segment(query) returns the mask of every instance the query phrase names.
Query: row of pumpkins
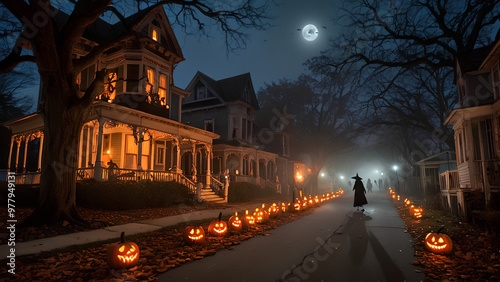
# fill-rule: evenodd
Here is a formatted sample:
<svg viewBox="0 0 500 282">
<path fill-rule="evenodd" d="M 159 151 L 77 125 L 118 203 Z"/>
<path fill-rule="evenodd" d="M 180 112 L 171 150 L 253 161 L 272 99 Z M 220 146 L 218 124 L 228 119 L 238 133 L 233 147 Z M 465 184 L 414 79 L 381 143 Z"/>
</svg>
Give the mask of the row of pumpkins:
<svg viewBox="0 0 500 282">
<path fill-rule="evenodd" d="M 268 208 L 263 203 L 261 209 L 256 208 L 252 215 L 247 209 L 244 215 L 240 216 L 237 212 L 226 221 L 221 220 L 222 213 L 219 214 L 219 219 L 213 221 L 209 224 L 208 231 L 209 235 L 216 237 L 226 236 L 229 231 L 236 232 L 247 229 L 256 224 L 261 224 L 266 222 L 273 218 L 277 217 L 280 213 L 293 212 L 297 212 L 319 203 L 338 197 L 343 194 L 343 190 L 340 190 L 334 193 L 327 193 L 326 195 L 311 197 L 313 196 L 305 197 L 302 200 L 298 199 L 292 204 L 292 203 L 285 204 L 285 203 L 278 204 L 274 203 Z M 192 245 L 205 243 L 206 239 L 206 233 L 202 226 L 188 226 L 184 232 L 184 241 L 188 244 Z"/>
<path fill-rule="evenodd" d="M 221 237 L 227 235 L 229 230 L 233 232 L 238 232 L 242 230 L 247 229 L 253 225 L 267 222 L 271 219 L 277 217 L 280 213 L 291 212 L 297 212 L 305 209 L 313 205 L 341 196 L 344 192 L 340 190 L 336 193 L 328 193 L 325 195 L 313 197 L 306 197 L 302 200 L 297 199 L 293 205 L 290 203 L 286 204 L 284 203 L 278 204 L 274 203 L 267 209 L 263 203 L 261 209 L 257 208 L 252 215 L 246 210 L 244 216 L 239 216 L 237 212 L 229 218 L 228 222 L 222 220 L 222 213 L 219 213 L 219 218 L 209 223 L 208 232 L 211 236 Z M 107 262 L 109 267 L 113 269 L 128 269 L 137 265 L 139 261 L 140 250 L 136 243 L 130 242 L 125 242 L 125 233 L 122 231 L 119 243 L 111 244 L 107 252 Z M 205 229 L 201 226 L 188 226 L 183 233 L 184 241 L 188 244 L 203 244 L 206 240 Z"/>
<path fill-rule="evenodd" d="M 450 254 L 453 248 L 453 244 L 451 239 L 447 234 L 440 233 L 443 227 L 436 232 L 432 232 L 427 234 L 424 240 L 425 245 L 428 250 L 433 253 L 442 254 Z M 405 199 L 404 202 L 405 207 L 408 207 L 410 215 L 416 219 L 420 219 L 423 217 L 424 211 L 422 207 L 415 207 L 409 199 Z M 390 187 L 389 189 L 389 194 L 392 199 L 397 202 L 401 201 L 400 200 L 400 196 L 395 193 Z"/>
</svg>

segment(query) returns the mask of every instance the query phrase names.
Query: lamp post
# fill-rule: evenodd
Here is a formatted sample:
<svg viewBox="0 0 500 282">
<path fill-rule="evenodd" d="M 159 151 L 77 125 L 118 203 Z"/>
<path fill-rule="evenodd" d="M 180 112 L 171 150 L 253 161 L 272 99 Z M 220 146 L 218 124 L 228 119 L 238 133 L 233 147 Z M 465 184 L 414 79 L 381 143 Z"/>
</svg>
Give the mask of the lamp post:
<svg viewBox="0 0 500 282">
<path fill-rule="evenodd" d="M 398 176 L 398 167 L 399 166 L 395 165 L 393 167 L 394 172 L 395 170 L 397 181 L 397 185 L 396 190 L 399 195 L 400 193 L 399 179 Z"/>
</svg>

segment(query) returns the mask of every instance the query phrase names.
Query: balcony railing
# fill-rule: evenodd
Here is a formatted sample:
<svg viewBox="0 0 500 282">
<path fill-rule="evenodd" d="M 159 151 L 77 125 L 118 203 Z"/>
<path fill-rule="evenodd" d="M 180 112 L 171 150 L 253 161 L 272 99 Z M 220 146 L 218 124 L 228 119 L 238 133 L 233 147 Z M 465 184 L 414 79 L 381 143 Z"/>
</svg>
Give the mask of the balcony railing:
<svg viewBox="0 0 500 282">
<path fill-rule="evenodd" d="M 458 170 L 451 170 L 440 174 L 439 181 L 441 191 L 442 190 L 455 190 L 460 188 Z"/>
</svg>

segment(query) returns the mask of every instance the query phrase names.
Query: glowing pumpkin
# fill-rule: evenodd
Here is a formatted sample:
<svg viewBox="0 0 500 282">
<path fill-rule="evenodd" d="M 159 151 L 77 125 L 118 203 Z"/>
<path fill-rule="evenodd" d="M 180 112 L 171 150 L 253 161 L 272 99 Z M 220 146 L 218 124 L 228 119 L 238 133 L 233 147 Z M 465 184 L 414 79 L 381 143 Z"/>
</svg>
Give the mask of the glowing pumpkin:
<svg viewBox="0 0 500 282">
<path fill-rule="evenodd" d="M 237 212 L 235 212 L 235 215 L 231 216 L 228 221 L 228 228 L 234 231 L 241 231 L 243 227 L 243 223 L 239 216 Z"/>
<path fill-rule="evenodd" d="M 108 248 L 107 253 L 107 262 L 109 267 L 115 269 L 121 269 L 123 268 L 128 269 L 133 267 L 137 265 L 139 261 L 139 257 L 140 253 L 139 247 L 133 242 L 125 242 L 124 238 L 126 233 L 122 232 L 120 238 L 120 243 L 113 244 Z"/>
<path fill-rule="evenodd" d="M 202 226 L 196 226 L 198 227 L 190 226 L 189 226 L 185 229 L 184 234 L 184 241 L 188 244 L 192 245 L 205 243 L 206 238 L 205 237 L 205 232 Z"/>
<path fill-rule="evenodd" d="M 263 214 L 264 218 L 264 222 L 268 221 L 270 217 L 269 212 L 268 214 L 266 207 L 265 209 L 265 204 L 262 204 L 262 210 L 261 210 Z"/>
<path fill-rule="evenodd" d="M 254 216 L 249 214 L 247 209 L 245 212 L 245 214 L 242 219 L 244 229 L 248 229 L 249 227 L 254 225 L 255 223 L 255 221 Z"/>
<path fill-rule="evenodd" d="M 257 207 L 253 215 L 253 216 L 255 220 L 255 223 L 264 223 L 265 221 L 265 216 L 263 211 L 258 209 Z"/>
<path fill-rule="evenodd" d="M 414 209 L 413 207 L 411 214 L 413 217 L 418 219 L 423 217 L 424 212 L 423 208 L 419 207 L 415 207 Z"/>
<path fill-rule="evenodd" d="M 427 234 L 424 241 L 427 249 L 432 252 L 434 253 L 441 254 L 449 254 L 452 250 L 453 246 L 451 238 L 448 235 L 440 233 L 439 232 L 441 229 L 436 233 L 431 233 Z"/>
<path fill-rule="evenodd" d="M 211 222 L 208 228 L 208 231 L 210 235 L 214 236 L 221 237 L 226 235 L 228 230 L 228 226 L 226 222 L 221 220 L 222 214 L 220 211 L 218 219 Z"/>
<path fill-rule="evenodd" d="M 272 203 L 274 204 L 270 206 L 268 210 L 269 217 L 272 218 L 276 218 L 280 211 L 280 208 L 275 204 L 277 203 Z"/>
<path fill-rule="evenodd" d="M 286 213 L 288 208 L 288 206 L 283 202 L 281 206 L 281 209 L 282 213 Z"/>
</svg>

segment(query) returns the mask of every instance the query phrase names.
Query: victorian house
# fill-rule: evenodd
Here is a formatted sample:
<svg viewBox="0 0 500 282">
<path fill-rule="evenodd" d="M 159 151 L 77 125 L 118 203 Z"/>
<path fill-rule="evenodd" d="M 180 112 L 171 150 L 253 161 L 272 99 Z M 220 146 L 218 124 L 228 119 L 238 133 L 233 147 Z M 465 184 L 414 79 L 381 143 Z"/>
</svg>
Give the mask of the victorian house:
<svg viewBox="0 0 500 282">
<path fill-rule="evenodd" d="M 459 102 L 459 108 L 453 110 L 444 123 L 453 126 L 454 133 L 457 169 L 448 171 L 440 175 L 440 181 L 441 193 L 444 206 L 453 213 L 462 216 L 470 216 L 470 209 L 474 209 L 471 199 L 480 195 L 485 206 L 490 206 L 495 200 L 498 204 L 500 188 L 500 137 L 500 40 L 494 45 L 478 49 L 468 57 L 461 60 L 455 59 L 455 82 L 458 88 Z"/>
<path fill-rule="evenodd" d="M 268 128 L 259 128 L 254 122 L 254 113 L 260 109 L 251 78 L 249 73 L 239 75 L 219 80 L 215 80 L 201 72 L 197 72 L 185 90 L 192 94 L 184 99 L 182 110 L 183 121 L 192 126 L 216 133 L 221 139 L 214 140 L 213 151 L 213 174 L 223 174 L 227 169 L 232 181 L 248 182 L 274 189 L 279 193 L 288 194 L 288 186 L 290 177 L 288 156 L 290 156 L 290 137 L 281 130 L 272 130 Z"/>
<path fill-rule="evenodd" d="M 122 42 L 119 46 L 103 54 L 96 63 L 83 71 L 77 79 L 82 92 L 88 87 L 94 78 L 96 70 L 106 67 L 110 71 L 102 93 L 92 105 L 88 119 L 82 129 L 78 157 L 78 180 L 93 178 L 100 180 L 107 180 L 113 178 L 134 180 L 147 179 L 163 181 L 178 181 L 193 189 L 198 182 L 208 187 L 211 183 L 211 165 L 213 140 L 219 137 L 212 129 L 206 130 L 181 123 L 182 102 L 190 93 L 175 86 L 172 79 L 175 66 L 185 60 L 162 5 L 150 7 L 115 24 L 110 24 L 100 19 L 87 28 L 75 51 L 74 57 L 83 56 L 102 41 L 118 37 L 126 31 L 125 26 L 138 32 L 141 37 Z M 39 179 L 43 140 L 43 120 L 38 112 L 20 119 L 3 124 L 12 130 L 12 138 L 9 159 L 9 170 L 18 172 L 17 181 L 24 183 L 37 183 Z M 57 21 L 64 22 L 68 16 L 61 12 L 57 16 Z M 196 178 L 190 175 L 192 166 L 198 167 Z M 39 106 L 43 106 L 43 101 L 39 100 Z"/>
</svg>

